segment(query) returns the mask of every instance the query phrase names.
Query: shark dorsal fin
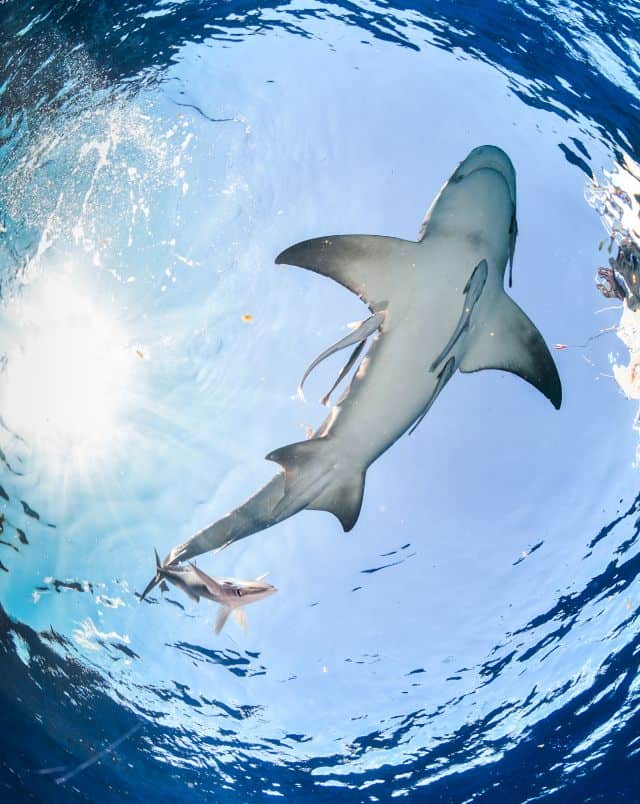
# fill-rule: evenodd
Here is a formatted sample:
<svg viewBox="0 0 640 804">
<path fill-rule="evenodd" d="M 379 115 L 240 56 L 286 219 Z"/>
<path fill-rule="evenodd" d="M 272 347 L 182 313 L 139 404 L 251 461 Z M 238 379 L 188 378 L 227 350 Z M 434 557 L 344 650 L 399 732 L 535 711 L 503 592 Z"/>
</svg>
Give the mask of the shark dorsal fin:
<svg viewBox="0 0 640 804">
<path fill-rule="evenodd" d="M 469 346 L 459 365 L 461 372 L 473 372 L 485 369 L 499 369 L 513 373 L 530 383 L 548 398 L 557 410 L 561 407 L 562 391 L 557 368 L 542 336 L 530 319 L 506 293 L 501 292 L 480 321 L 475 321 L 470 328 L 474 335 L 469 340 Z"/>
<path fill-rule="evenodd" d="M 357 295 L 372 308 L 382 309 L 389 301 L 395 276 L 399 270 L 410 269 L 415 262 L 417 243 L 391 237 L 367 235 L 335 235 L 307 240 L 294 245 L 282 252 L 275 260 L 276 264 L 286 264 L 302 267 L 331 278 Z"/>
</svg>

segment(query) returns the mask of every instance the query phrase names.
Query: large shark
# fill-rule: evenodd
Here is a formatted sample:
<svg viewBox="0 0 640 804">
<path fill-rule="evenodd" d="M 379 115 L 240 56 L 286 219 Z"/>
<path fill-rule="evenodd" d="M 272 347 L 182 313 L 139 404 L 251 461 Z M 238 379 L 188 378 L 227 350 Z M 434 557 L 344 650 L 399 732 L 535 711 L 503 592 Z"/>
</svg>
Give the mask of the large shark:
<svg viewBox="0 0 640 804">
<path fill-rule="evenodd" d="M 484 146 L 473 149 L 439 191 L 424 219 L 417 241 L 370 235 L 337 235 L 306 240 L 288 248 L 276 258 L 276 263 L 303 267 L 333 279 L 364 300 L 372 315 L 355 330 L 316 359 L 309 370 L 330 353 L 353 344 L 356 350 L 337 380 L 343 378 L 359 356 L 366 339 L 375 333 L 372 343 L 344 394 L 309 440 L 284 446 L 266 456 L 284 469 L 244 504 L 170 551 L 165 566 L 226 545 L 268 527 L 306 508 L 333 512 L 347 532 L 355 525 L 361 508 L 367 468 L 404 433 L 418 425 L 456 370 L 466 373 L 495 368 L 515 374 L 537 388 L 558 409 L 561 403 L 561 382 L 543 337 L 520 307 L 503 290 L 506 265 L 512 266 L 517 232 L 515 171 L 509 157 L 496 146 Z"/>
<path fill-rule="evenodd" d="M 264 581 L 264 576 L 252 581 L 210 576 L 191 562 L 181 566 L 163 566 L 156 551 L 156 575 L 148 585 L 141 596 L 141 600 L 145 599 L 150 590 L 158 583 L 162 584 L 168 581 L 182 590 L 189 597 L 197 602 L 202 598 L 218 603 L 221 607 L 218 614 L 215 627 L 216 635 L 220 633 L 231 613 L 235 615 L 239 623 L 246 629 L 246 616 L 244 608 L 247 604 L 264 599 L 278 590 L 274 586 Z"/>
</svg>

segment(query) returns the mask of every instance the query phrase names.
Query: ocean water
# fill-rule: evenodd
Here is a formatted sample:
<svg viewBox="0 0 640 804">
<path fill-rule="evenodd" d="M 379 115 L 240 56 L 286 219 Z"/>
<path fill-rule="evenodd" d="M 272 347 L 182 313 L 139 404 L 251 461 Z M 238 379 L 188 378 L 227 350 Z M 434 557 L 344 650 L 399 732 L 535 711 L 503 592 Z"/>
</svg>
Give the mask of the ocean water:
<svg viewBox="0 0 640 804">
<path fill-rule="evenodd" d="M 402 799 L 424 802 L 640 801 L 640 440 L 638 420 L 640 328 L 628 303 L 598 294 L 596 271 L 615 263 L 621 243 L 640 243 L 640 9 L 633 2 L 264 2 L 17 2 L 0 2 L 0 796 L 3 801 L 362 802 Z M 200 560 L 209 574 L 253 578 L 267 572 L 278 593 L 248 608 L 248 631 L 231 622 L 215 636 L 216 605 L 192 602 L 176 587 L 138 599 L 154 570 L 153 548 L 163 554 L 244 500 L 274 475 L 266 453 L 303 437 L 325 417 L 317 401 L 333 380 L 339 357 L 309 378 L 306 403 L 296 397 L 296 384 L 309 361 L 367 313 L 360 300 L 333 282 L 304 270 L 273 265 L 276 254 L 294 242 L 321 234 L 363 232 L 414 239 L 433 196 L 470 149 L 488 142 L 508 152 L 517 171 L 519 231 L 511 293 L 543 333 L 559 368 L 565 397 L 560 412 L 518 378 L 501 373 L 456 374 L 416 432 L 401 439 L 369 469 L 361 519 L 348 535 L 329 514 L 310 510 Z"/>
</svg>

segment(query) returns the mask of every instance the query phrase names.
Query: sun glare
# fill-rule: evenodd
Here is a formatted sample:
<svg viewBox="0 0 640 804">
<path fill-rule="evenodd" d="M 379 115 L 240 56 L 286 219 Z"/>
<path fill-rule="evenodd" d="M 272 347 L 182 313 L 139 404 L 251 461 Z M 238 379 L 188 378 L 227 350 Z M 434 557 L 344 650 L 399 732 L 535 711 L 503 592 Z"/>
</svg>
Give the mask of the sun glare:
<svg viewBox="0 0 640 804">
<path fill-rule="evenodd" d="M 0 410 L 7 427 L 28 441 L 36 451 L 65 461 L 71 457 L 90 458 L 104 456 L 114 439 L 114 432 L 125 403 L 135 350 L 128 342 L 125 332 L 92 295 L 76 283 L 72 274 L 43 276 L 27 288 L 21 297 L 13 300 L 4 337 L 5 370 L 0 375 Z"/>
</svg>

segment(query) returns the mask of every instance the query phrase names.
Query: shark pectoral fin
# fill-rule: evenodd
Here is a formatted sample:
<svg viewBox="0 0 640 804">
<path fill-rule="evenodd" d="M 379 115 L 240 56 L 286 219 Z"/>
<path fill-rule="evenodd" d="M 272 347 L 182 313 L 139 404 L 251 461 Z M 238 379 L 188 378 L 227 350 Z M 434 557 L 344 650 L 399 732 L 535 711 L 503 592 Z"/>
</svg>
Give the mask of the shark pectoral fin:
<svg viewBox="0 0 640 804">
<path fill-rule="evenodd" d="M 555 363 L 540 332 L 516 303 L 505 293 L 501 293 L 491 308 L 485 320 L 473 323 L 467 341 L 469 346 L 459 365 L 460 371 L 468 373 L 488 369 L 499 369 L 513 373 L 530 383 L 549 399 L 556 409 L 560 409 L 562 397 L 562 387 Z"/>
<path fill-rule="evenodd" d="M 247 616 L 244 608 L 240 607 L 235 609 L 233 613 L 237 623 L 238 623 L 246 634 L 248 630 Z"/>
<path fill-rule="evenodd" d="M 216 619 L 215 630 L 215 634 L 220 634 L 231 612 L 231 610 L 228 606 L 224 606 L 220 608 Z"/>
<path fill-rule="evenodd" d="M 381 326 L 385 318 L 385 313 L 380 312 L 374 314 L 364 321 L 355 329 L 346 336 L 321 353 L 309 366 L 305 372 L 298 386 L 298 393 L 301 398 L 304 398 L 303 391 L 303 387 L 306 380 L 310 373 L 324 360 L 336 352 L 351 345 L 366 341 L 367 338 Z"/>
<path fill-rule="evenodd" d="M 417 253 L 418 243 L 391 237 L 367 235 L 336 235 L 307 240 L 291 246 L 277 256 L 275 263 L 299 266 L 331 278 L 356 294 L 369 305 L 380 304 L 388 301 L 399 269 L 410 271 Z"/>
</svg>

